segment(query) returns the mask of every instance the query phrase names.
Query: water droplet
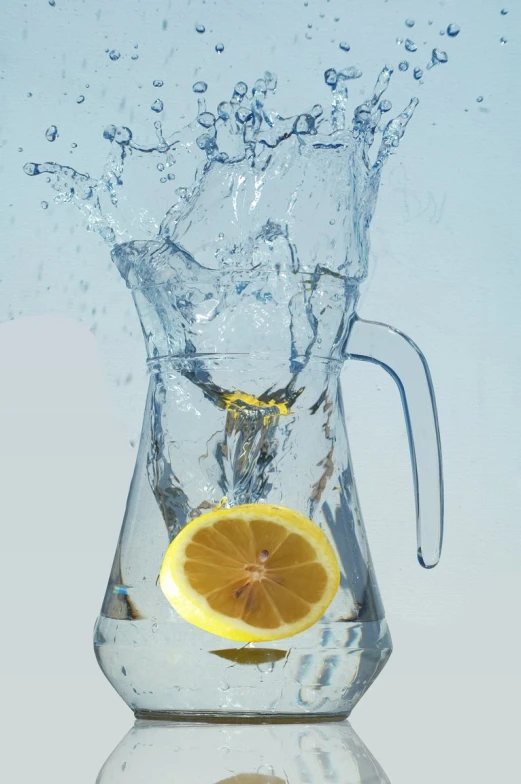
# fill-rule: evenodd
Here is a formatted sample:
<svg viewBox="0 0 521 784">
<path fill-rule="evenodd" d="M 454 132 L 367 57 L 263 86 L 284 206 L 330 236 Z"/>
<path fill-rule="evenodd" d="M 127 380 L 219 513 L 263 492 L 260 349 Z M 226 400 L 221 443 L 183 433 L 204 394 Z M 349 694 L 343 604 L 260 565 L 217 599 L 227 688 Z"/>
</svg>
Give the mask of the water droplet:
<svg viewBox="0 0 521 784">
<path fill-rule="evenodd" d="M 399 70 L 403 72 L 407 71 L 409 67 L 409 62 L 405 60 L 403 61 L 401 61 L 398 66 Z"/>
<path fill-rule="evenodd" d="M 210 112 L 202 112 L 197 118 L 198 123 L 205 128 L 209 128 L 215 125 L 216 117 Z"/>
<path fill-rule="evenodd" d="M 158 171 L 164 171 L 165 167 L 163 163 L 158 163 L 156 168 L 157 168 Z"/>
<path fill-rule="evenodd" d="M 48 2 L 49 6 L 54 7 L 56 6 L 56 0 L 48 0 Z"/>
<path fill-rule="evenodd" d="M 329 222 L 329 224 L 333 226 L 336 222 L 335 219 L 330 219 Z"/>
<path fill-rule="evenodd" d="M 23 152 L 23 147 L 18 147 L 18 152 Z"/>
<path fill-rule="evenodd" d="M 153 102 L 151 106 L 151 110 L 159 114 L 162 110 L 163 112 L 164 105 L 162 100 L 158 98 Z"/>
<path fill-rule="evenodd" d="M 351 48 L 349 44 L 347 42 L 343 41 L 339 43 L 339 47 L 342 51 L 349 52 Z"/>
<path fill-rule="evenodd" d="M 423 70 L 419 67 L 415 67 L 413 73 L 414 77 L 416 80 L 420 80 L 421 79 L 423 75 Z"/>
<path fill-rule="evenodd" d="M 79 95 L 76 100 L 77 104 L 80 104 L 84 102 L 85 100 L 85 96 L 83 95 Z"/>
<path fill-rule="evenodd" d="M 218 686 L 219 690 L 222 691 L 226 691 L 230 688 L 228 683 L 224 681 L 221 681 Z"/>
<path fill-rule="evenodd" d="M 500 40 L 501 45 L 505 45 L 507 43 L 507 39 L 505 37 L 501 37 Z"/>
<path fill-rule="evenodd" d="M 196 24 L 195 27 L 197 33 L 201 34 L 205 33 L 206 28 L 205 27 L 203 24 Z"/>
<path fill-rule="evenodd" d="M 459 34 L 461 29 L 459 25 L 452 23 L 450 24 L 449 24 L 446 31 L 449 36 L 451 37 L 455 37 Z"/>
<path fill-rule="evenodd" d="M 121 668 L 122 675 L 123 674 L 125 677 L 127 674 L 126 669 L 123 665 Z"/>
<path fill-rule="evenodd" d="M 504 16 L 508 14 L 508 9 L 504 8 L 502 8 L 500 13 Z"/>
<path fill-rule="evenodd" d="M 438 64 L 445 64 L 448 60 L 448 56 L 447 52 L 446 52 L 436 48 L 432 50 L 432 55 L 430 63 L 427 67 L 431 68 Z"/>
<path fill-rule="evenodd" d="M 312 29 L 313 25 L 310 23 L 308 23 L 307 26 L 308 29 Z"/>
<path fill-rule="evenodd" d="M 246 83 L 242 81 L 238 81 L 234 88 L 234 94 L 238 96 L 242 97 L 247 94 L 248 87 Z"/>
<path fill-rule="evenodd" d="M 215 51 L 218 53 L 222 53 L 224 50 L 224 44 L 220 43 L 217 43 L 215 46 Z"/>
<path fill-rule="evenodd" d="M 324 75 L 325 83 L 330 86 L 335 86 L 338 80 L 338 76 L 336 70 L 332 68 L 330 68 L 325 71 Z"/>
<path fill-rule="evenodd" d="M 387 112 L 391 110 L 392 109 L 392 105 L 391 101 L 385 99 L 381 101 L 379 105 L 379 109 L 383 112 Z"/>
<path fill-rule="evenodd" d="M 72 142 L 70 146 L 74 149 L 77 148 L 77 143 Z"/>
<path fill-rule="evenodd" d="M 174 173 L 170 173 L 167 175 L 167 179 L 169 180 L 173 180 L 175 179 L 175 175 Z"/>
<path fill-rule="evenodd" d="M 41 201 L 40 205 L 42 209 L 47 210 L 49 205 L 47 201 Z"/>
<path fill-rule="evenodd" d="M 235 114 L 236 120 L 242 124 L 253 118 L 253 112 L 245 107 L 240 107 Z"/>
<path fill-rule="evenodd" d="M 134 49 L 138 49 L 139 48 L 139 44 L 137 43 L 134 44 Z"/>
<path fill-rule="evenodd" d="M 230 103 L 223 101 L 218 105 L 217 110 L 218 115 L 221 119 L 225 120 L 229 119 L 231 111 Z"/>
<path fill-rule="evenodd" d="M 401 45 L 403 43 L 404 39 L 400 37 L 397 37 L 396 39 L 396 43 L 397 45 Z"/>
<path fill-rule="evenodd" d="M 120 59 L 120 55 L 121 56 L 119 51 L 115 49 L 113 49 L 109 51 L 109 57 L 112 61 L 116 61 Z"/>
<path fill-rule="evenodd" d="M 160 180 L 161 183 L 165 183 L 167 182 L 167 178 L 165 177 L 161 177 Z"/>
<path fill-rule="evenodd" d="M 153 622 L 151 627 L 152 631 L 152 633 L 156 633 L 158 629 L 158 624 L 157 622 Z"/>
<path fill-rule="evenodd" d="M 476 102 L 480 103 L 483 102 L 484 99 L 481 95 L 476 98 Z"/>
<path fill-rule="evenodd" d="M 405 49 L 410 52 L 414 52 L 417 51 L 417 45 L 410 39 L 406 39 L 405 44 Z"/>
<path fill-rule="evenodd" d="M 28 98 L 32 97 L 33 93 L 32 95 L 32 92 L 28 92 L 27 95 Z"/>
<path fill-rule="evenodd" d="M 131 55 L 131 60 L 135 61 L 139 59 L 139 54 L 135 53 Z"/>
<path fill-rule="evenodd" d="M 415 20 L 410 18 L 409 18 L 405 20 L 405 25 L 410 28 L 412 28 L 415 24 Z"/>
<path fill-rule="evenodd" d="M 198 81 L 193 84 L 192 88 L 193 92 L 198 93 L 202 93 L 206 92 L 207 88 L 207 84 L 203 81 Z"/>
<path fill-rule="evenodd" d="M 157 79 L 153 81 L 153 86 L 157 88 L 159 88 L 163 86 L 164 84 L 163 80 L 159 79 Z"/>
<path fill-rule="evenodd" d="M 53 125 L 52 125 L 47 128 L 45 135 L 46 139 L 50 142 L 54 142 L 59 135 L 57 126 Z"/>
</svg>

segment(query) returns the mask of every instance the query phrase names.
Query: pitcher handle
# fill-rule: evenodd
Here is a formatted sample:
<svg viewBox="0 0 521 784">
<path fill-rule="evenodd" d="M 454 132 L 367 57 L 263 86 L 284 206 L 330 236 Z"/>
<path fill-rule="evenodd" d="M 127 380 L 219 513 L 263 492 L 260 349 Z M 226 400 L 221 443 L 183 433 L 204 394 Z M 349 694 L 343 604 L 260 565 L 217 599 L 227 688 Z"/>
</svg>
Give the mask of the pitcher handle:
<svg viewBox="0 0 521 784">
<path fill-rule="evenodd" d="M 441 446 L 435 397 L 430 372 L 425 357 L 415 343 L 403 333 L 385 324 L 363 320 L 355 316 L 344 349 L 344 357 L 377 363 L 390 374 L 398 386 L 405 416 L 412 467 L 416 510 L 417 554 L 420 564 L 426 568 L 432 568 L 438 563 L 442 548 L 444 503 Z"/>
</svg>

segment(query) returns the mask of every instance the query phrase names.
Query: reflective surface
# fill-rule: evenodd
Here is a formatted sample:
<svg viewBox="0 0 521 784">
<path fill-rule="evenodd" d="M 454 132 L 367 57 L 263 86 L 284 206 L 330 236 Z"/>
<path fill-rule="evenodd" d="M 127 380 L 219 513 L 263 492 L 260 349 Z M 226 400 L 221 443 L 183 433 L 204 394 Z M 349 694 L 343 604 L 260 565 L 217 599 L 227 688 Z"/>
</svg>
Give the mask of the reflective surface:
<svg viewBox="0 0 521 784">
<path fill-rule="evenodd" d="M 304 724 L 206 724 L 154 722 L 137 721 L 104 764 L 97 779 L 97 784 L 179 784 L 291 784 L 389 784 L 389 780 L 380 766 L 356 734 L 348 722 Z"/>
</svg>

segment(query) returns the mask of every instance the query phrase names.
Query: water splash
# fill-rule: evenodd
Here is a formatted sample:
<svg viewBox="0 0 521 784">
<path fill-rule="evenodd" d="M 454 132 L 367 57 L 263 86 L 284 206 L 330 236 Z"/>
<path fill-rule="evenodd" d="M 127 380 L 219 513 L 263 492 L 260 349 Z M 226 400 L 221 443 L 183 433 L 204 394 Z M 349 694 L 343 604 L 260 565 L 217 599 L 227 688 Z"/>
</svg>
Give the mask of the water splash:
<svg viewBox="0 0 521 784">
<path fill-rule="evenodd" d="M 290 359 L 295 369 L 314 351 L 337 351 L 348 326 L 347 315 L 357 298 L 358 283 L 367 276 L 368 231 L 375 205 L 382 166 L 399 144 L 418 102 L 415 97 L 399 115 L 384 123 L 383 116 L 391 110 L 391 102 L 383 98 L 393 71 L 387 67 L 381 71 L 370 98 L 349 111 L 349 88 L 362 73 L 355 67 L 326 70 L 324 79 L 331 96 L 329 106 L 317 104 L 295 116 L 283 117 L 271 106 L 278 79 L 268 71 L 250 87 L 243 80 L 236 83 L 229 100 L 221 100 L 213 112 L 205 103 L 206 82 L 196 82 L 193 87 L 198 96 L 198 114 L 187 127 L 166 135 L 159 120 L 154 122 L 155 142 L 138 143 L 129 127 L 108 126 L 103 133 L 111 148 L 99 179 L 55 162 L 25 164 L 27 175 L 49 175 L 56 202 L 72 202 L 85 216 L 88 229 L 98 232 L 112 248 L 112 258 L 133 293 L 143 324 L 149 356 L 211 352 L 224 334 L 235 341 L 234 351 L 251 344 L 251 328 L 259 329 L 255 344 L 268 347 L 288 335 Z M 152 215 L 144 181 L 158 175 L 169 201 L 164 215 Z M 140 166 L 135 195 L 130 189 L 135 166 Z M 377 136 L 381 137 L 375 156 L 370 155 Z"/>
</svg>

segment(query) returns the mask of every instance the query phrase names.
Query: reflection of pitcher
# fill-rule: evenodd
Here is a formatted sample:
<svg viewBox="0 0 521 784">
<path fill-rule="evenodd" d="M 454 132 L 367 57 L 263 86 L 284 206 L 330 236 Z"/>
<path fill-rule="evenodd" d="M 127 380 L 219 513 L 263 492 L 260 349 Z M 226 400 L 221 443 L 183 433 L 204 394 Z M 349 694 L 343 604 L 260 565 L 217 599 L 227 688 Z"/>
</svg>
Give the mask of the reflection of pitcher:
<svg viewBox="0 0 521 784">
<path fill-rule="evenodd" d="M 438 562 L 441 540 L 441 459 L 433 390 L 424 357 L 407 337 L 387 326 L 360 320 L 356 314 L 359 286 L 367 273 L 368 235 L 382 163 L 401 138 L 416 101 L 386 126 L 375 164 L 369 164 L 368 151 L 386 107 L 378 102 L 391 74 L 384 68 L 371 99 L 356 109 L 352 128 L 345 115 L 346 84 L 360 73 L 349 69 L 326 79 L 335 93 L 329 121 L 318 105 L 308 114 L 287 120 L 267 114 L 261 104 L 269 87 L 260 79 L 253 90 L 249 113 L 244 107 L 245 84 L 237 84 L 231 104 L 216 117 L 201 114 L 198 127 L 215 127 L 196 139 L 207 158 L 195 184 L 166 215 L 156 239 L 123 243 L 113 248 L 113 259 L 133 294 L 144 333 L 151 376 L 138 457 L 119 543 L 95 636 L 96 653 L 105 675 L 138 716 L 251 714 L 346 716 L 378 674 L 392 650 L 364 530 L 346 435 L 340 378 L 343 362 L 350 357 L 375 362 L 390 372 L 400 388 L 409 436 L 417 507 L 418 557 L 426 568 Z M 282 508 L 299 519 L 313 541 L 299 564 L 287 560 L 293 576 L 274 577 L 264 596 L 284 632 L 248 636 L 252 623 L 237 636 L 228 625 L 213 623 L 217 611 L 246 623 L 242 603 L 266 580 L 274 550 L 261 544 L 249 554 L 231 535 L 230 552 L 217 558 L 214 539 L 196 545 L 206 553 L 184 588 L 172 577 L 170 594 L 164 589 L 162 565 L 167 551 L 176 553 L 205 514 L 217 509 L 238 515 L 253 504 L 263 526 L 269 509 Z M 317 568 L 308 580 L 306 569 L 320 549 L 321 536 L 336 571 L 330 602 L 312 598 L 324 574 Z M 308 625 L 291 625 L 298 603 L 319 609 Z M 190 591 L 204 596 L 192 614 L 185 612 Z M 212 581 L 218 572 L 224 581 L 218 592 Z M 230 568 L 242 578 L 226 582 Z M 180 556 L 171 568 L 187 569 Z M 237 553 L 248 562 L 234 566 Z"/>
<path fill-rule="evenodd" d="M 377 762 L 347 722 L 329 724 L 265 725 L 228 725 L 224 724 L 204 725 L 138 721 L 111 754 L 99 774 L 97 784 L 214 784 L 334 784 L 388 784 L 388 779 Z"/>
</svg>

